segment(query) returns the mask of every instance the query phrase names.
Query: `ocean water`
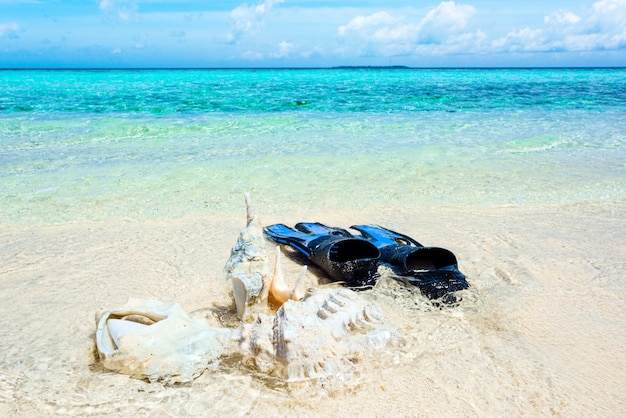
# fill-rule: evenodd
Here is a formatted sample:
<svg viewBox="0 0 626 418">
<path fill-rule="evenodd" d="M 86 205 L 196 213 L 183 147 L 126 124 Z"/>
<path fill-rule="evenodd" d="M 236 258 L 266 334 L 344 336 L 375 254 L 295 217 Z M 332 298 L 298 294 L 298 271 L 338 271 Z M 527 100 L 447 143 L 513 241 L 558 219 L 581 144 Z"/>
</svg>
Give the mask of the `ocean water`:
<svg viewBox="0 0 626 418">
<path fill-rule="evenodd" d="M 384 207 L 559 204 L 601 200 L 623 200 L 626 196 L 626 69 L 445 69 L 343 68 L 335 69 L 139 70 L 0 71 L 0 223 L 27 225 L 87 220 L 102 221 L 122 219 L 177 218 L 189 215 L 227 214 L 242 207 L 242 193 L 249 190 L 264 212 L 286 213 L 296 208 L 357 210 Z"/>
</svg>

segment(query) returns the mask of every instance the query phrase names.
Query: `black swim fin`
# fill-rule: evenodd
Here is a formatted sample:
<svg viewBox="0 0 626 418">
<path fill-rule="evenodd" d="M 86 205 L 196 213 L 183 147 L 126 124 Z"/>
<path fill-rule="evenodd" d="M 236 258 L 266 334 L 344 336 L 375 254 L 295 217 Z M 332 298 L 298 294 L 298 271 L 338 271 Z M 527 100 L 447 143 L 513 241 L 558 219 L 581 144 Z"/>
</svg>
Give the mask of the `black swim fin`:
<svg viewBox="0 0 626 418">
<path fill-rule="evenodd" d="M 360 232 L 362 236 L 373 244 L 379 249 L 381 262 L 389 264 L 398 278 L 420 288 L 423 294 L 431 299 L 439 299 L 453 292 L 464 289 L 469 287 L 465 275 L 459 271 L 456 256 L 449 250 L 437 247 L 426 247 L 410 237 L 376 225 L 356 225 L 351 227 Z"/>
<path fill-rule="evenodd" d="M 377 278 L 377 270 L 380 253 L 377 247 L 371 242 L 361 237 L 355 237 L 344 229 L 329 227 L 320 223 L 297 223 L 293 229 L 283 224 L 274 224 L 264 228 L 265 233 L 268 238 L 278 243 L 290 246 L 306 256 L 310 260 L 327 273 L 330 278 L 334 281 L 342 282 L 347 286 L 355 288 L 369 287 L 375 285 Z"/>
</svg>

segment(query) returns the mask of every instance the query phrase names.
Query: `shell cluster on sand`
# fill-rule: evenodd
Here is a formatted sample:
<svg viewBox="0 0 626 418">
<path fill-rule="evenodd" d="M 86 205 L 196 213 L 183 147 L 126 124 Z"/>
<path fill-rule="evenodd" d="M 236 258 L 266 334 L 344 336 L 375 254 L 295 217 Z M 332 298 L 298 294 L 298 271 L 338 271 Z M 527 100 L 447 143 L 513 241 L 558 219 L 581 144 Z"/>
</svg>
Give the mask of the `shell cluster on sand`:
<svg viewBox="0 0 626 418">
<path fill-rule="evenodd" d="M 191 381 L 206 369 L 215 369 L 223 357 L 238 355 L 259 372 L 278 378 L 289 384 L 316 382 L 330 387 L 353 386 L 360 375 L 359 364 L 384 350 L 391 350 L 403 340 L 394 327 L 387 323 L 380 308 L 347 288 L 315 286 L 306 288 L 305 267 L 293 288 L 287 288 L 282 272 L 280 247 L 276 249 L 274 272 L 270 275 L 270 258 L 260 222 L 252 209 L 249 197 L 246 193 L 247 225 L 241 232 L 224 269 L 225 276 L 232 284 L 237 313 L 241 320 L 238 328 L 213 327 L 199 320 L 192 319 L 177 305 L 151 300 L 129 300 L 126 306 L 100 314 L 97 319 L 96 342 L 103 366 L 108 369 L 138 377 L 175 382 Z"/>
</svg>

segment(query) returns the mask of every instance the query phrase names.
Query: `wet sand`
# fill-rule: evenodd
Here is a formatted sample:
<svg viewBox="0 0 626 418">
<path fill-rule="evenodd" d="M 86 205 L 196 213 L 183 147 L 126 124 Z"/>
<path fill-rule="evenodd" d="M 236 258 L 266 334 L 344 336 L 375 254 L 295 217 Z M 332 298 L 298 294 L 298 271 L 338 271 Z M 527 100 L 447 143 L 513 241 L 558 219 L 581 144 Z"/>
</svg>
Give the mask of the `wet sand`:
<svg viewBox="0 0 626 418">
<path fill-rule="evenodd" d="M 360 223 L 376 223 L 412 236 L 426 245 L 441 246 L 454 251 L 471 285 L 458 306 L 436 309 L 415 292 L 402 294 L 384 287 L 365 293 L 382 307 L 389 321 L 395 324 L 407 341 L 396 366 L 369 364 L 361 385 L 356 390 L 322 395 L 316 392 L 292 394 L 235 363 L 226 363 L 216 372 L 206 372 L 190 384 L 165 386 L 102 370 L 95 354 L 95 315 L 100 309 L 121 306 L 128 297 L 151 297 L 180 304 L 186 311 L 213 322 L 234 310 L 222 269 L 245 221 L 245 210 L 228 216 L 169 220 L 125 221 L 102 223 L 77 223 L 32 227 L 2 226 L 0 230 L 0 330 L 0 416 L 43 416 L 413 416 L 436 417 L 447 416 L 618 416 L 626 410 L 626 309 L 624 220 L 626 216 L 626 202 L 598 202 L 563 206 L 431 208 L 386 208 L 356 213 L 301 212 L 278 216 L 257 207 L 263 223 L 314 221 L 345 227 Z M 285 274 L 293 280 L 300 266 L 286 258 Z"/>
</svg>

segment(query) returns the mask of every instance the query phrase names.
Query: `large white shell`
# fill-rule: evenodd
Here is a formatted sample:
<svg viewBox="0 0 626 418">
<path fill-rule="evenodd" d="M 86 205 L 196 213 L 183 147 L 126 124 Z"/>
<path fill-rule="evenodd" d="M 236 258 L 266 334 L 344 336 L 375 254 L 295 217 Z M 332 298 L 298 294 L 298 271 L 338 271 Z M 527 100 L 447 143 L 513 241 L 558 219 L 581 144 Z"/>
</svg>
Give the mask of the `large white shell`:
<svg viewBox="0 0 626 418">
<path fill-rule="evenodd" d="M 232 331 L 228 329 L 214 328 L 205 323 L 191 318 L 176 304 L 169 304 L 156 300 L 130 299 L 127 304 L 117 309 L 106 311 L 97 319 L 96 344 L 103 366 L 107 369 L 141 378 L 148 378 L 152 381 L 161 380 L 169 382 L 186 382 L 191 381 L 206 369 L 216 369 L 219 363 L 219 358 L 227 351 L 231 351 L 229 344 Z"/>
<path fill-rule="evenodd" d="M 269 277 L 269 263 L 265 240 L 262 227 L 252 208 L 249 195 L 246 193 L 247 219 L 247 226 L 241 231 L 237 241 L 231 252 L 231 255 L 224 268 L 224 273 L 227 279 L 231 281 L 233 288 L 233 294 L 239 318 L 244 318 L 246 309 L 250 305 L 263 298 L 262 291 L 268 287 Z"/>
<path fill-rule="evenodd" d="M 243 355 L 262 372 L 276 376 L 289 383 L 311 381 L 316 381 L 328 386 L 342 386 L 354 384 L 359 375 L 358 361 L 368 358 L 373 358 L 374 354 L 402 340 L 396 330 L 385 323 L 384 316 L 379 307 L 370 303 L 353 291 L 341 288 L 318 288 L 312 290 L 300 301 L 289 300 L 279 308 L 275 316 L 271 316 L 260 314 L 254 323 L 245 324 L 241 331 L 240 346 Z"/>
</svg>

